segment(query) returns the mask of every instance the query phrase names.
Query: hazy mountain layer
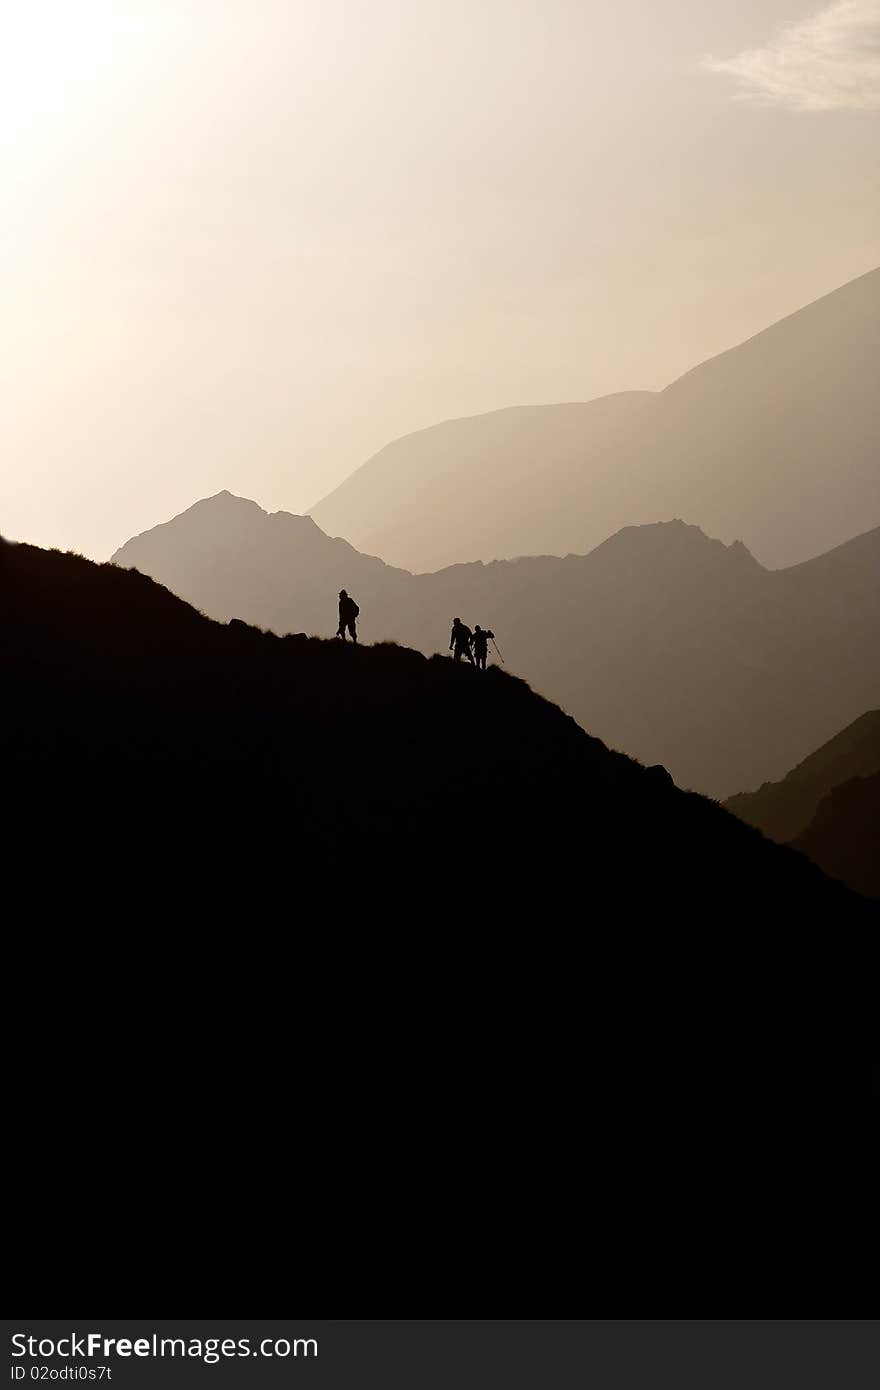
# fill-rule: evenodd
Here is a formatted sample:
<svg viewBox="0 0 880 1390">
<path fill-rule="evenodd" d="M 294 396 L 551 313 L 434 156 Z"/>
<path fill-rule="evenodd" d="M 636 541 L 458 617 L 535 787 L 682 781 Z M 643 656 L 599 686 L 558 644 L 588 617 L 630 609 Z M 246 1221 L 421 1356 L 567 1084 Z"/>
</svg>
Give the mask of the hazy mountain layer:
<svg viewBox="0 0 880 1390">
<path fill-rule="evenodd" d="M 864 777 L 880 772 L 880 710 L 871 710 L 860 717 L 795 767 L 779 782 L 767 783 L 754 792 L 734 795 L 724 803 L 728 809 L 779 842 L 791 841 L 809 826 L 823 798 L 839 785 L 855 777 Z M 876 826 L 877 858 L 880 863 L 880 816 Z"/>
<path fill-rule="evenodd" d="M 867 896 L 880 898 L 880 771 L 870 776 L 855 777 L 835 787 L 822 799 L 810 824 L 792 842 L 795 847 L 805 853 L 830 875 Z"/>
<path fill-rule="evenodd" d="M 227 493 L 197 504 L 186 513 L 122 546 L 113 559 L 148 573 L 216 619 L 238 617 L 276 631 L 334 632 L 337 623 L 336 593 L 345 586 L 361 606 L 361 635 L 366 641 L 399 640 L 427 652 L 446 649 L 452 617 L 493 628 L 508 666 L 610 743 L 649 763 L 666 764 L 678 783 L 721 797 L 778 777 L 875 702 L 880 680 L 876 617 L 880 607 L 880 528 L 788 571 L 767 572 L 741 544 L 728 547 L 679 521 L 625 529 L 585 556 L 545 557 L 451 567 L 436 574 L 413 576 L 324 536 L 311 519 L 272 514 Z"/>
<path fill-rule="evenodd" d="M 880 522 L 880 268 L 862 276 L 686 374 L 657 395 L 636 391 L 583 403 L 516 409 L 442 423 L 390 443 L 311 510 L 323 530 L 413 571 L 429 571 L 458 562 L 530 554 L 584 552 L 621 527 L 678 514 L 729 542 L 743 538 L 766 566 L 789 566 Z"/>
</svg>

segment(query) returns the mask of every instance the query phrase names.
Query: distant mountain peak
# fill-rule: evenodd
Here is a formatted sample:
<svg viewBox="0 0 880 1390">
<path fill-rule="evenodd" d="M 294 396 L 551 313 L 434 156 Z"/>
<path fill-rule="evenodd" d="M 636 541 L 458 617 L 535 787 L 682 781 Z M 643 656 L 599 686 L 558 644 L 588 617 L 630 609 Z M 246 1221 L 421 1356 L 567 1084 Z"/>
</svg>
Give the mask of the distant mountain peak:
<svg viewBox="0 0 880 1390">
<path fill-rule="evenodd" d="M 226 488 L 215 494 L 199 500 L 186 510 L 191 512 L 197 509 L 216 508 L 222 507 L 264 511 L 255 501 L 233 493 Z"/>
<path fill-rule="evenodd" d="M 223 489 L 217 493 L 199 500 L 172 520 L 174 521 L 198 513 L 202 515 L 210 513 L 229 517 L 237 514 L 241 516 L 247 515 L 255 520 L 257 516 L 289 526 L 294 526 L 305 532 L 320 532 L 320 528 L 311 516 L 294 513 L 282 509 L 272 512 L 264 508 L 254 501 Z"/>
<path fill-rule="evenodd" d="M 710 537 L 697 525 L 686 522 L 679 517 L 665 521 L 624 527 L 590 552 L 593 556 L 601 554 L 606 558 L 616 553 L 634 560 L 655 559 L 666 556 L 671 560 L 682 560 L 699 558 L 715 559 L 723 563 L 733 563 L 758 570 L 764 569 L 741 540 L 737 540 L 728 545 L 718 539 Z"/>
<path fill-rule="evenodd" d="M 163 536 L 185 534 L 192 543 L 209 541 L 237 544 L 242 533 L 250 535 L 256 529 L 267 528 L 265 534 L 284 532 L 301 543 L 327 539 L 313 518 L 284 511 L 269 512 L 254 501 L 224 490 L 199 500 L 171 519 L 133 537 L 117 550 L 111 558 L 114 563 L 128 564 L 142 562 L 144 558 L 144 545 L 152 546 Z"/>
</svg>

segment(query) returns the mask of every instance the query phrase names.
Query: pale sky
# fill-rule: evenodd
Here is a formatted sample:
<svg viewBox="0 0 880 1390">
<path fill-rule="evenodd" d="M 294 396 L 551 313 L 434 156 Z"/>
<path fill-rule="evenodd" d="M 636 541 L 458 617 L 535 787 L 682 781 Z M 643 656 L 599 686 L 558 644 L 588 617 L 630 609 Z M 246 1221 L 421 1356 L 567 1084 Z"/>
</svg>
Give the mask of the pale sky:
<svg viewBox="0 0 880 1390">
<path fill-rule="evenodd" d="M 274 509 L 304 511 L 390 439 L 445 418 L 517 404 L 586 399 L 617 389 L 662 387 L 684 370 L 880 263 L 880 0 L 455 0 L 0 0 L 0 532 L 105 558 L 128 538 L 224 487 Z"/>
</svg>

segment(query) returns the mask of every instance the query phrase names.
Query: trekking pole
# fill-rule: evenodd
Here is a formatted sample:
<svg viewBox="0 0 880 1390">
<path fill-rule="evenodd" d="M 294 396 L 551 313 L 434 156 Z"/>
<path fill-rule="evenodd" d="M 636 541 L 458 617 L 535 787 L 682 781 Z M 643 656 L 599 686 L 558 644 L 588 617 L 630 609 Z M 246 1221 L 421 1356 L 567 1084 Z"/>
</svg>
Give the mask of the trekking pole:
<svg viewBox="0 0 880 1390">
<path fill-rule="evenodd" d="M 498 646 L 494 638 L 490 640 L 492 640 L 492 644 L 502 664 L 506 664 Z"/>
</svg>

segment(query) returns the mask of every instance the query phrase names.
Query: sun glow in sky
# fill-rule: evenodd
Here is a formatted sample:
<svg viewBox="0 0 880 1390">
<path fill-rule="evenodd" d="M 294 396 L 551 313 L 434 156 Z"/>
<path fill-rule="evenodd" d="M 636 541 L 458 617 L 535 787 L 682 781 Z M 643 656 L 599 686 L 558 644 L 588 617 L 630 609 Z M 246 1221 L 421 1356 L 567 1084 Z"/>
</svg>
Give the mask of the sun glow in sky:
<svg viewBox="0 0 880 1390">
<path fill-rule="evenodd" d="M 95 110 L 103 89 L 124 80 L 126 70 L 136 59 L 155 28 L 145 8 L 126 5 L 123 0 L 5 0 L 0 7 L 0 109 L 5 144 L 17 147 L 22 159 L 32 156 L 31 142 L 43 143 L 67 121 L 80 122 Z"/>
<path fill-rule="evenodd" d="M 0 0 L 0 530 L 11 537 L 77 548 L 102 559 L 131 535 L 224 488 L 294 512 L 308 508 L 389 439 L 444 418 L 515 404 L 582 399 L 619 389 L 662 386 L 684 370 L 878 263 L 878 121 L 868 94 L 844 110 L 804 110 L 801 92 L 822 79 L 822 47 L 812 42 L 792 99 L 749 103 L 735 87 L 779 84 L 803 31 L 779 28 L 815 13 L 817 1 L 728 0 L 444 0 L 27 0 Z M 808 32 L 834 35 L 839 68 L 839 20 Z"/>
</svg>

